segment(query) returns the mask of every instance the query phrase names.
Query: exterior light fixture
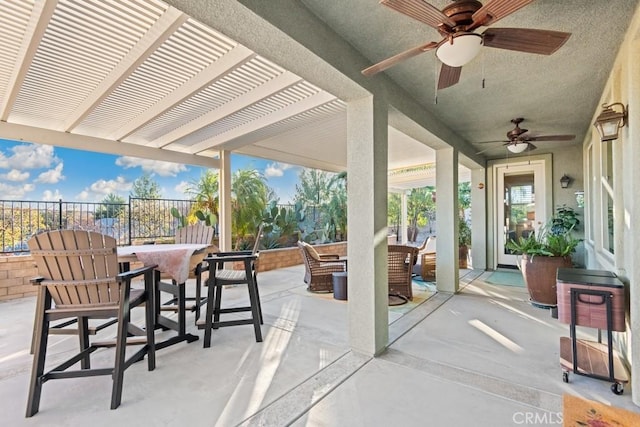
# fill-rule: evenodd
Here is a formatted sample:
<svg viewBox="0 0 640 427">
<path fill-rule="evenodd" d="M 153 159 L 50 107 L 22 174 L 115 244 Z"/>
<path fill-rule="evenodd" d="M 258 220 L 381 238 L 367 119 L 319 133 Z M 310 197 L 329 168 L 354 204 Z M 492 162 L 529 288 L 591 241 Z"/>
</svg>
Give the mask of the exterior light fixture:
<svg viewBox="0 0 640 427">
<path fill-rule="evenodd" d="M 623 103 L 614 103 L 609 105 L 603 104 L 602 106 L 603 110 L 600 115 L 596 119 L 594 125 L 599 132 L 601 141 L 603 142 L 617 139 L 619 129 L 625 126 L 627 122 L 628 111 Z M 612 109 L 617 106 L 622 108 L 622 112 Z"/>
<path fill-rule="evenodd" d="M 568 176 L 565 173 L 560 179 L 560 183 L 562 188 L 568 188 L 569 185 L 572 179 Z"/>
<path fill-rule="evenodd" d="M 436 51 L 436 56 L 445 64 L 451 67 L 460 67 L 466 64 L 475 58 L 480 51 L 482 44 L 482 36 L 474 33 L 461 33 L 454 36 L 439 46 Z"/>
<path fill-rule="evenodd" d="M 528 147 L 528 143 L 526 142 L 515 142 L 515 143 L 507 145 L 507 149 L 511 152 L 516 154 L 524 152 Z"/>
</svg>

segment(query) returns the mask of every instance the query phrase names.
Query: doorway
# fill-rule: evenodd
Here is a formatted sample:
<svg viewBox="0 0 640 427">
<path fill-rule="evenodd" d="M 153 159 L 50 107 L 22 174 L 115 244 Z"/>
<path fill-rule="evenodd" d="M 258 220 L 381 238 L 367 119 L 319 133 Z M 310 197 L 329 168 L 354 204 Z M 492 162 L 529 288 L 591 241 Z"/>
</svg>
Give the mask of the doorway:
<svg viewBox="0 0 640 427">
<path fill-rule="evenodd" d="M 548 201 L 546 188 L 547 182 L 544 161 L 527 161 L 526 163 L 497 165 L 495 169 L 496 197 L 494 225 L 497 267 L 513 268 L 517 267 L 518 256 L 506 248 L 506 243 L 512 239 L 526 238 L 540 229 L 547 220 Z"/>
</svg>

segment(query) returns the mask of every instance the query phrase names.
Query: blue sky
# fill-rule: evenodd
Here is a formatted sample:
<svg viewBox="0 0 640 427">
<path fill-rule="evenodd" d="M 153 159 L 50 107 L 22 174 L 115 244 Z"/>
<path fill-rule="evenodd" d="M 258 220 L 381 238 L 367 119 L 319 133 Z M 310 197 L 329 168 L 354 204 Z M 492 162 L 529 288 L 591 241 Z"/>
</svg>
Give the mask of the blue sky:
<svg viewBox="0 0 640 427">
<path fill-rule="evenodd" d="M 53 201 L 61 199 L 68 201 L 83 201 L 92 202 L 101 200 L 111 192 L 127 198 L 134 180 L 146 172 L 159 184 L 163 198 L 189 199 L 183 189 L 191 182 L 198 179 L 205 169 L 201 167 L 84 151 L 0 139 L 0 199 L 18 200 Z M 288 203 L 295 193 L 295 186 L 300 167 L 239 155 L 231 155 L 232 173 L 239 169 L 258 169 L 267 179 L 267 183 L 278 195 L 281 203 Z"/>
</svg>

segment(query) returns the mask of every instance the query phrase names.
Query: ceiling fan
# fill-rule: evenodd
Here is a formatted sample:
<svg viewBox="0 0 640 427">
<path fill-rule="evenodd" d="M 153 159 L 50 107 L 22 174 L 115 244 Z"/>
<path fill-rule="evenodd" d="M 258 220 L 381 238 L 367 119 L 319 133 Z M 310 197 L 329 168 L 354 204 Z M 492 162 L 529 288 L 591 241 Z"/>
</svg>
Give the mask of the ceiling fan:
<svg viewBox="0 0 640 427">
<path fill-rule="evenodd" d="M 441 11 L 426 1 L 420 0 L 379 0 L 384 5 L 436 29 L 443 38 L 439 41 L 432 41 L 413 48 L 386 59 L 361 71 L 367 77 L 385 70 L 402 61 L 430 50 L 436 50 L 436 56 L 442 61 L 442 65 L 438 82 L 438 89 L 442 89 L 455 85 L 459 80 L 462 66 L 472 60 L 479 52 L 482 46 L 532 53 L 550 55 L 562 46 L 570 36 L 570 33 L 546 30 L 518 28 L 489 28 L 480 34 L 474 32 L 478 27 L 491 25 L 532 2 L 534 0 L 488 0 L 485 5 L 475 0 L 455 0 Z"/>
<path fill-rule="evenodd" d="M 536 136 L 526 134 L 529 129 L 520 128 L 519 124 L 525 120 L 522 118 L 515 118 L 510 121 L 515 124 L 515 128 L 507 133 L 507 140 L 493 141 L 484 141 L 477 144 L 492 143 L 500 143 L 508 148 L 508 150 L 513 153 L 521 153 L 525 151 L 531 151 L 537 148 L 532 142 L 537 141 L 569 141 L 575 139 L 575 135 L 542 135 Z M 488 149 L 479 152 L 478 154 L 482 153 Z"/>
</svg>

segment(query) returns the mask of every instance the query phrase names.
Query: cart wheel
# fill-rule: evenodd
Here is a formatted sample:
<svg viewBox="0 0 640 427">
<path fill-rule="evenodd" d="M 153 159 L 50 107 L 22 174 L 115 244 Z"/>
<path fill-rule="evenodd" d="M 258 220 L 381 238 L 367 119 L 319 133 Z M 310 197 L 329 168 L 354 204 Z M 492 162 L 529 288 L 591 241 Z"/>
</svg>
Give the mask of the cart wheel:
<svg viewBox="0 0 640 427">
<path fill-rule="evenodd" d="M 569 373 L 565 371 L 563 371 L 562 378 L 563 382 L 568 383 L 569 381 Z"/>
<path fill-rule="evenodd" d="M 614 394 L 618 395 L 622 395 L 624 391 L 624 387 L 623 384 L 619 383 L 615 383 L 611 385 L 611 389 Z"/>
</svg>

